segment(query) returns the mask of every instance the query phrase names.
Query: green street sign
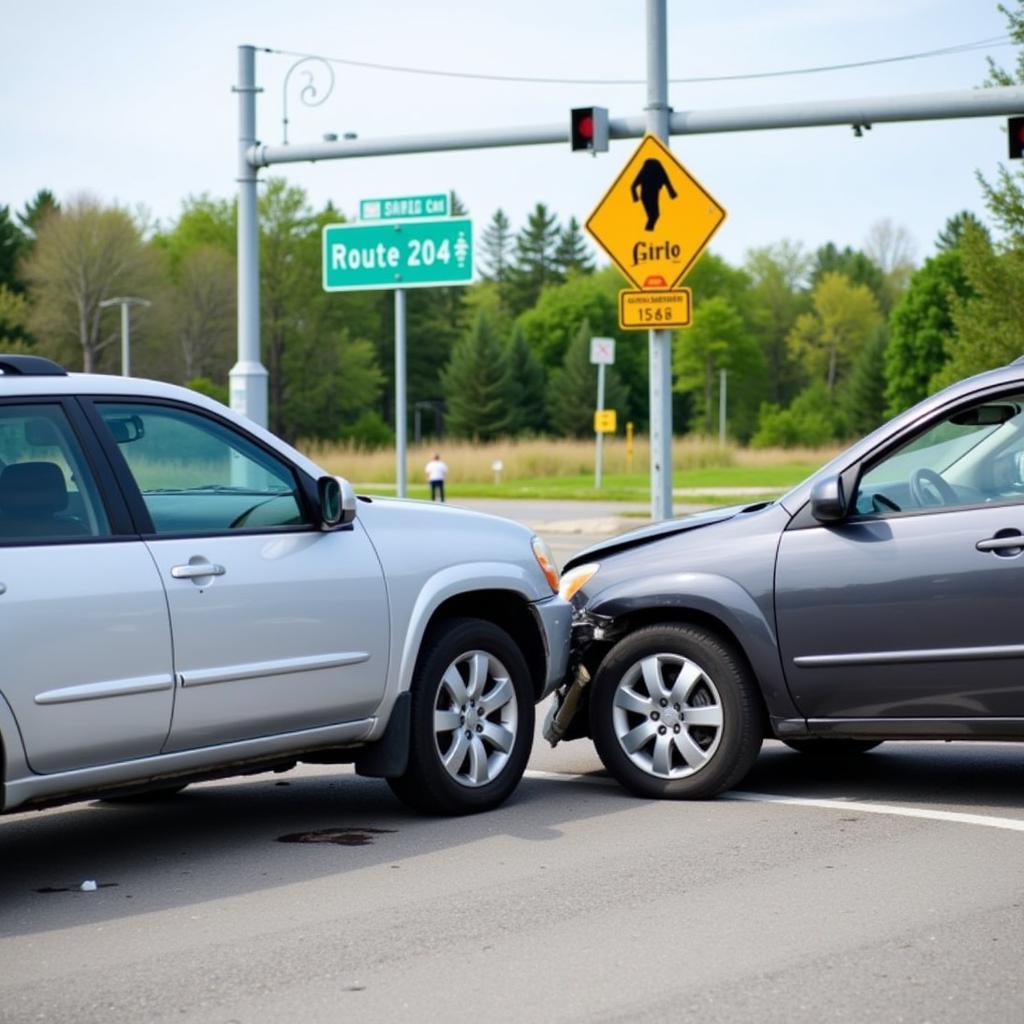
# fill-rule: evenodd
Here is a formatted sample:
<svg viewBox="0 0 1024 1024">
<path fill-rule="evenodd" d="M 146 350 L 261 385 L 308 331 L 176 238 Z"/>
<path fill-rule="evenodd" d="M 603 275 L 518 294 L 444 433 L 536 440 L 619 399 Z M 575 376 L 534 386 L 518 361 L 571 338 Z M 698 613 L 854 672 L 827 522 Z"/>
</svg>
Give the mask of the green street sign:
<svg viewBox="0 0 1024 1024">
<path fill-rule="evenodd" d="M 445 217 L 449 215 L 449 197 L 447 193 L 404 197 L 369 199 L 360 201 L 360 220 L 368 221 L 438 217 Z"/>
<path fill-rule="evenodd" d="M 376 224 L 347 224 L 327 225 L 323 230 L 323 287 L 327 291 L 409 288 L 469 284 L 473 275 L 472 221 L 468 218 L 440 218 Z"/>
</svg>

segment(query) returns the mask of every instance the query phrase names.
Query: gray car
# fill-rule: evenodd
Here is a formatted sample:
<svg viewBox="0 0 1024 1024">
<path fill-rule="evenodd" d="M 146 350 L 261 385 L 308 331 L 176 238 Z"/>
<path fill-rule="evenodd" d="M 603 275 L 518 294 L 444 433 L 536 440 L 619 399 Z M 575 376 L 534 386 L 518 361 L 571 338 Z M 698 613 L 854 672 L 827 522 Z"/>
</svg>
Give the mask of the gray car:
<svg viewBox="0 0 1024 1024">
<path fill-rule="evenodd" d="M 385 777 L 402 800 L 429 812 L 460 813 L 491 809 L 509 796 L 523 773 L 532 742 L 535 705 L 565 674 L 570 623 L 551 554 L 527 529 L 506 520 L 428 503 L 363 498 L 275 436 L 210 399 L 170 384 L 66 372 L 54 363 L 29 356 L 0 356 L 0 760 L 3 811 L 95 796 L 114 798 L 180 789 L 195 779 L 288 768 L 299 762 L 354 763 L 359 773 Z"/>
<path fill-rule="evenodd" d="M 1024 365 L 1015 363 L 956 384 L 921 403 L 861 440 L 778 501 L 724 509 L 658 524 L 596 545 L 568 562 L 561 591 L 574 605 L 572 672 L 545 727 L 549 741 L 591 735 L 604 764 L 621 783 L 638 794 L 657 797 L 710 797 L 736 784 L 752 766 L 764 737 L 776 737 L 802 753 L 825 755 L 864 753 L 887 739 L 1022 740 L 1024 730 Z"/>
</svg>

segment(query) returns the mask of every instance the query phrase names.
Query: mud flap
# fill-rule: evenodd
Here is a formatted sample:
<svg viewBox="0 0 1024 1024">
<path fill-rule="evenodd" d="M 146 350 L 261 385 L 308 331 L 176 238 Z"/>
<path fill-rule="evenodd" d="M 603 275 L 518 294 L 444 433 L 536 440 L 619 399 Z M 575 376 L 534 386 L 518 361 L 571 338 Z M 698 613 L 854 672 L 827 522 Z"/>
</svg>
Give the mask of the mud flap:
<svg viewBox="0 0 1024 1024">
<path fill-rule="evenodd" d="M 411 693 L 407 691 L 397 697 L 387 726 L 381 738 L 361 749 L 356 757 L 355 768 L 358 775 L 380 778 L 395 778 L 404 774 L 408 765 L 411 725 Z"/>
</svg>

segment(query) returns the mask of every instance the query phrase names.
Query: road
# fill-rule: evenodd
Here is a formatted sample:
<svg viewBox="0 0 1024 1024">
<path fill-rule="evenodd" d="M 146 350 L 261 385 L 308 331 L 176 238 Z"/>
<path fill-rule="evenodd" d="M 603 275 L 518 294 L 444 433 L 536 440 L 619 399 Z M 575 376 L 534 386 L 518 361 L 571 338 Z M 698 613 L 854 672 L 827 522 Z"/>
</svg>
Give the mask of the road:
<svg viewBox="0 0 1024 1024">
<path fill-rule="evenodd" d="M 848 761 L 821 762 L 769 742 L 739 794 L 709 803 L 650 802 L 631 798 L 607 778 L 586 740 L 551 749 L 538 740 L 527 776 L 511 801 L 496 813 L 456 820 L 420 818 L 403 808 L 380 781 L 360 779 L 344 768 L 304 767 L 292 773 L 204 783 L 162 802 L 130 805 L 93 802 L 7 817 L 0 824 L 0 1022 L 102 1022 L 427 1021 L 776 1021 L 1007 1022 L 1024 1020 L 1024 746 L 895 742 Z M 532 522 L 574 521 L 549 509 L 529 509 Z M 79 891 L 84 879 L 98 881 L 96 892 Z"/>
</svg>

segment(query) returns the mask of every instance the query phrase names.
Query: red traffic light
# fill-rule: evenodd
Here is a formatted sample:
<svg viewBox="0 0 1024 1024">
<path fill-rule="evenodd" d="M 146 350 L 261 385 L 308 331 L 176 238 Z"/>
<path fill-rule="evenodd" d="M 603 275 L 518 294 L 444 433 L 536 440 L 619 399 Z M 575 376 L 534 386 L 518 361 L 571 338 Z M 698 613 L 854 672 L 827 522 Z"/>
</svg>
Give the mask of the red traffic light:
<svg viewBox="0 0 1024 1024">
<path fill-rule="evenodd" d="M 1010 159 L 1019 159 L 1024 158 L 1024 116 L 1016 116 L 1008 119 L 1007 127 L 1008 133 L 1008 146 Z"/>
<path fill-rule="evenodd" d="M 572 108 L 570 119 L 571 149 L 575 151 L 604 152 L 608 150 L 608 112 L 604 107 Z"/>
</svg>

